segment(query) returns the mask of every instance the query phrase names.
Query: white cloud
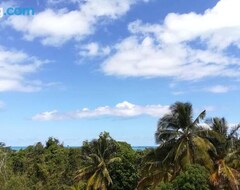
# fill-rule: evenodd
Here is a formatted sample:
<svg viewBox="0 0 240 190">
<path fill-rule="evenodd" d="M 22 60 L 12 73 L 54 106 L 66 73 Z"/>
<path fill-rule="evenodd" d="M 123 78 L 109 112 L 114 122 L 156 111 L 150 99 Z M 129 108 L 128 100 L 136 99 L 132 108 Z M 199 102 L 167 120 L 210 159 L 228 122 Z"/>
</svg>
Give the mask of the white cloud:
<svg viewBox="0 0 240 190">
<path fill-rule="evenodd" d="M 230 89 L 230 87 L 221 85 L 215 85 L 217 86 L 213 86 L 206 89 L 206 91 L 214 93 L 227 93 Z"/>
<path fill-rule="evenodd" d="M 239 19 L 240 13 L 238 9 L 240 5 L 240 0 L 220 0 L 216 5 L 216 6 L 211 9 L 206 10 L 203 14 L 198 14 L 193 12 L 185 14 L 181 14 L 171 13 L 167 15 L 165 19 L 163 24 L 143 24 L 139 21 L 132 23 L 129 27 L 130 31 L 134 33 L 152 33 L 165 43 L 172 43 L 174 44 L 193 40 L 200 37 L 203 41 L 206 40 L 208 45 L 212 47 L 219 48 L 223 48 L 228 46 L 233 43 L 238 45 L 240 38 L 240 30 L 239 32 L 240 23 Z"/>
<path fill-rule="evenodd" d="M 231 45 L 235 45 L 240 47 L 240 19 L 239 21 L 240 13 L 237 7 L 240 6 L 240 0 L 220 0 L 214 8 L 207 10 L 202 14 L 191 13 L 185 14 L 178 14 L 172 13 L 168 14 L 162 24 L 154 23 L 156 24 L 143 23 L 138 20 L 129 24 L 129 29 L 131 36 L 123 40 L 115 46 L 115 53 L 108 57 L 104 62 L 101 69 L 108 75 L 143 77 L 170 77 L 182 80 L 196 80 L 208 77 L 215 77 L 219 76 L 226 77 L 240 77 L 240 59 L 229 55 L 227 48 Z"/>
<path fill-rule="evenodd" d="M 78 10 L 71 10 L 71 11 L 64 9 L 59 10 L 47 9 L 37 14 L 32 17 L 27 16 L 9 17 L 7 24 L 11 26 L 18 31 L 23 32 L 25 39 L 32 40 L 38 37 L 44 45 L 51 45 L 58 46 L 71 39 L 75 39 L 80 40 L 85 37 L 91 34 L 95 31 L 95 26 L 100 22 L 102 18 L 114 19 L 118 18 L 127 12 L 131 8 L 129 7 L 137 1 L 135 0 L 101 0 L 100 5 L 98 0 L 89 0 L 84 3 L 82 2 Z"/>
<path fill-rule="evenodd" d="M 143 38 L 136 36 L 132 36 L 125 39 L 120 43 L 116 45 L 116 53 L 106 59 L 102 66 L 103 71 L 108 75 L 131 76 L 156 77 L 172 77 L 183 80 L 201 79 L 202 78 L 212 76 L 224 76 L 228 77 L 233 76 L 240 76 L 240 69 L 231 69 L 231 65 L 238 65 L 239 61 L 238 59 L 226 56 L 224 54 L 210 50 L 193 49 L 186 45 L 182 44 L 161 44 L 153 38 L 148 36 Z"/>
<path fill-rule="evenodd" d="M 136 105 L 125 101 L 121 103 L 119 103 L 114 107 L 105 106 L 101 107 L 98 107 L 92 110 L 91 110 L 87 108 L 83 108 L 82 110 L 78 111 L 63 113 L 58 112 L 57 110 L 40 113 L 32 117 L 33 120 L 44 121 L 56 120 L 73 119 L 92 118 L 104 116 L 122 117 L 126 118 L 131 117 L 136 117 L 142 115 L 146 115 L 154 117 L 160 117 L 165 114 L 169 111 L 169 106 L 153 105 L 144 105 L 146 106 Z"/>
<path fill-rule="evenodd" d="M 109 46 L 103 47 L 98 44 L 99 43 L 94 42 L 84 45 L 80 46 L 79 49 L 80 47 L 79 55 L 82 57 L 92 57 L 101 56 L 105 56 L 109 54 L 111 50 Z"/>
<path fill-rule="evenodd" d="M 52 110 L 54 111 L 50 111 L 44 112 L 40 114 L 35 115 L 32 119 L 35 120 L 41 120 L 45 121 L 56 120 L 65 119 L 63 118 L 59 115 L 58 116 L 58 111 L 56 110 Z"/>
<path fill-rule="evenodd" d="M 28 79 L 28 76 L 32 74 L 37 72 L 42 66 L 43 65 L 49 61 L 46 61 L 40 60 L 37 58 L 29 55 L 23 52 L 19 51 L 12 50 L 8 50 L 2 47 L 0 47 L 0 92 L 7 91 L 19 91 L 28 92 L 37 91 L 41 89 L 42 85 L 38 83 L 39 84 L 36 83 L 32 80 Z"/>
</svg>

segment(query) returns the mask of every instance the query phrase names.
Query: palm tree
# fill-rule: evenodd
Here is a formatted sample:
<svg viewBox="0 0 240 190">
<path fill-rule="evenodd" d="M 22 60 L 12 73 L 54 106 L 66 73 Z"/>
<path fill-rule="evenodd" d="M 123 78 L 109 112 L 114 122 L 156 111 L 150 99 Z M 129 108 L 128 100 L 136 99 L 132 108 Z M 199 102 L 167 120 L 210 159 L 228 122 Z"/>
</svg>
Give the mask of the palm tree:
<svg viewBox="0 0 240 190">
<path fill-rule="evenodd" d="M 108 133 L 104 133 L 100 134 L 99 139 L 91 141 L 92 142 L 84 142 L 82 149 L 82 163 L 83 167 L 77 172 L 76 180 L 80 181 L 81 180 L 85 180 L 87 181 L 86 190 L 107 190 L 107 188 L 113 184 L 112 180 L 108 170 L 109 166 L 113 163 L 117 161 L 120 161 L 120 158 L 115 156 L 118 149 L 117 143 L 110 137 Z"/>
<path fill-rule="evenodd" d="M 205 110 L 200 113 L 194 120 L 193 117 L 193 111 L 191 103 L 185 103 L 177 102 L 170 107 L 170 113 L 165 115 L 159 120 L 158 125 L 157 131 L 155 135 L 156 142 L 160 144 L 160 147 L 168 146 L 172 147 L 166 156 L 164 161 L 172 162 L 175 166 L 176 171 L 183 169 L 186 165 L 201 162 L 210 167 L 212 164 L 211 159 L 208 153 L 210 151 L 215 151 L 213 144 L 207 139 L 202 135 L 209 132 L 199 125 L 200 120 L 204 119 L 206 112 Z"/>
<path fill-rule="evenodd" d="M 240 125 L 239 125 L 232 129 L 230 133 L 228 135 L 228 128 L 229 128 L 225 119 L 226 118 L 218 118 L 216 117 L 207 122 L 209 123 L 211 130 L 215 132 L 222 138 L 218 138 L 210 137 L 209 139 L 214 145 L 216 147 L 217 153 L 216 155 L 213 155 L 214 163 L 215 161 L 214 169 L 211 174 L 210 179 L 210 180 L 216 188 L 220 188 L 223 187 L 234 190 L 238 190 L 239 188 L 240 172 L 236 170 L 238 169 L 240 165 L 240 151 L 239 147 L 235 144 L 237 139 L 236 137 L 238 129 L 240 128 Z"/>
<path fill-rule="evenodd" d="M 213 145 L 208 139 L 202 135 L 209 131 L 199 126 L 200 120 L 204 119 L 206 112 L 202 111 L 194 120 L 193 117 L 193 111 L 191 103 L 185 103 L 177 102 L 170 107 L 170 113 L 166 114 L 159 120 L 157 130 L 155 134 L 155 138 L 157 143 L 161 145 L 158 148 L 158 154 L 152 154 L 152 158 L 150 155 L 150 160 L 146 163 L 144 168 L 145 174 L 141 181 L 139 182 L 138 187 L 140 189 L 147 183 L 154 186 L 162 180 L 165 179 L 164 176 L 171 176 L 172 179 L 182 170 L 189 164 L 198 163 L 204 164 L 208 168 L 213 168 L 213 163 L 209 154 L 210 151 L 215 152 L 215 149 Z M 168 174 L 165 172 L 162 171 L 168 171 Z"/>
<path fill-rule="evenodd" d="M 207 118 L 206 123 L 210 125 L 211 130 L 215 131 L 216 132 L 226 138 L 227 138 L 228 134 L 228 127 L 227 122 L 225 118 L 221 118 L 215 117 L 213 118 L 208 119 Z"/>
<path fill-rule="evenodd" d="M 144 190 L 148 188 L 155 189 L 161 180 L 162 181 L 169 181 L 172 179 L 173 167 L 170 163 L 165 163 L 163 164 L 164 157 L 170 149 L 168 149 L 170 148 L 166 146 L 164 147 L 159 147 L 155 149 L 149 149 L 147 154 L 143 157 L 141 169 L 141 173 L 142 177 L 137 186 L 137 190 Z"/>
</svg>

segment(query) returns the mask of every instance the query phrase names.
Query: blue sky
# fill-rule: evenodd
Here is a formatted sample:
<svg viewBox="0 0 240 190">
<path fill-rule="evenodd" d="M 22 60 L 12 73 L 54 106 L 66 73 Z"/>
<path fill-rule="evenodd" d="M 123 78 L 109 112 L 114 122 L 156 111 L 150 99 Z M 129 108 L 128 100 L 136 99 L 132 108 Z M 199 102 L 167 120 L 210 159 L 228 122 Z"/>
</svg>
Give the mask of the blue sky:
<svg viewBox="0 0 240 190">
<path fill-rule="evenodd" d="M 230 124 L 235 124 L 239 122 L 239 109 L 240 58 L 239 54 L 240 40 L 239 0 L 210 0 L 206 1 L 198 0 L 144 0 L 72 0 L 20 1 L 1 0 L 0 7 L 30 7 L 35 9 L 35 16 L 6 16 L 0 19 L 0 140 L 9 145 L 29 145 L 40 141 L 44 142 L 50 136 L 58 138 L 66 145 L 81 145 L 83 140 L 95 138 L 101 131 L 108 131 L 115 139 L 126 141 L 133 145 L 154 145 L 154 135 L 158 119 L 164 114 L 168 112 L 168 106 L 177 101 L 188 101 L 192 103 L 196 114 L 206 108 L 208 117 L 217 116 L 225 116 Z"/>
</svg>

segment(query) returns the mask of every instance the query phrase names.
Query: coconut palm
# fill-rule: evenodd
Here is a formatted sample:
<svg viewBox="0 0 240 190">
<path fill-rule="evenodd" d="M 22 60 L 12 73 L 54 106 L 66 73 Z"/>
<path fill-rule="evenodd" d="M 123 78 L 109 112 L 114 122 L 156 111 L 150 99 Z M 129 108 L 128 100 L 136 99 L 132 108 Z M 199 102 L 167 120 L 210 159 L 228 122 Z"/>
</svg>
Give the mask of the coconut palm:
<svg viewBox="0 0 240 190">
<path fill-rule="evenodd" d="M 185 103 L 177 102 L 170 107 L 170 113 L 165 115 L 159 120 L 158 124 L 157 131 L 155 135 L 156 142 L 160 144 L 160 147 L 170 146 L 171 148 L 164 160 L 164 161 L 173 163 L 175 167 L 175 171 L 183 169 L 186 165 L 196 163 L 198 162 L 203 163 L 208 167 L 211 167 L 212 164 L 211 159 L 208 153 L 210 151 L 215 151 L 213 144 L 207 139 L 202 135 L 209 132 L 198 124 L 205 117 L 206 111 L 202 111 L 194 120 L 193 117 L 193 111 L 191 103 Z"/>
<path fill-rule="evenodd" d="M 168 148 L 171 148 L 166 146 L 163 148 L 164 147 L 159 147 L 155 149 L 149 149 L 147 154 L 144 157 L 142 161 L 141 172 L 142 177 L 138 184 L 137 189 L 140 190 L 144 190 L 148 188 L 154 189 L 159 183 L 161 181 L 170 181 L 172 178 L 173 168 L 171 164 L 169 163 L 163 163 L 165 156 L 170 149 Z"/>
<path fill-rule="evenodd" d="M 218 134 L 221 138 L 210 137 L 209 139 L 214 145 L 216 147 L 217 153 L 216 155 L 212 155 L 215 163 L 214 169 L 210 177 L 210 180 L 217 189 L 226 188 L 234 190 L 238 190 L 239 188 L 240 173 L 237 169 L 240 165 L 240 150 L 238 146 L 236 146 L 236 142 L 237 138 L 236 139 L 237 132 L 240 127 L 240 125 L 239 125 L 232 129 L 230 133 L 228 135 L 228 128 L 229 128 L 225 119 L 223 118 L 213 118 L 210 122 L 208 121 L 209 124 L 211 129 Z"/>
<path fill-rule="evenodd" d="M 189 164 L 198 163 L 204 164 L 208 168 L 213 168 L 213 163 L 209 154 L 210 151 L 215 152 L 215 149 L 213 145 L 208 139 L 202 135 L 209 132 L 205 129 L 198 124 L 205 116 L 206 111 L 202 111 L 194 120 L 193 117 L 193 111 L 191 103 L 185 103 L 177 102 L 170 107 L 170 113 L 166 114 L 159 120 L 157 130 L 155 134 L 155 138 L 157 143 L 161 145 L 157 148 L 159 153 L 154 152 L 150 155 L 146 156 L 151 159 L 148 160 L 143 168 L 145 174 L 140 182 L 139 181 L 138 188 L 140 189 L 147 184 L 154 186 L 162 180 L 166 179 L 166 175 L 169 177 L 173 178 L 182 170 Z"/>
<path fill-rule="evenodd" d="M 83 167 L 77 172 L 76 180 L 80 181 L 81 180 L 85 180 L 87 181 L 86 190 L 107 190 L 107 188 L 113 184 L 112 180 L 108 169 L 111 164 L 117 161 L 120 161 L 120 158 L 115 156 L 117 151 L 118 147 L 115 141 L 110 137 L 108 133 L 101 133 L 99 139 L 91 141 L 92 142 L 84 142 L 82 149 L 82 163 Z"/>
<path fill-rule="evenodd" d="M 207 118 L 206 123 L 210 125 L 211 130 L 215 131 L 216 132 L 226 138 L 227 138 L 228 134 L 228 127 L 227 122 L 225 118 L 221 118 L 215 117 L 213 118 L 208 119 Z"/>
</svg>

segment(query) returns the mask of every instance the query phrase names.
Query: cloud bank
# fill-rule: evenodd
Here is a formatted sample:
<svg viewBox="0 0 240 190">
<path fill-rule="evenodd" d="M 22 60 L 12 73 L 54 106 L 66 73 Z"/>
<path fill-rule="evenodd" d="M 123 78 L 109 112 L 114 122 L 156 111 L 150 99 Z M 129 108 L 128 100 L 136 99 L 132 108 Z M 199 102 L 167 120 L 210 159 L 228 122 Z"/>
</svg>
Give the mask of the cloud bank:
<svg viewBox="0 0 240 190">
<path fill-rule="evenodd" d="M 128 77 L 168 77 L 180 80 L 198 80 L 209 77 L 240 77 L 240 59 L 232 55 L 228 52 L 228 48 L 234 46 L 239 49 L 240 45 L 240 14 L 238 7 L 240 7 L 240 0 L 221 0 L 211 9 L 206 10 L 203 14 L 198 14 L 193 12 L 185 14 L 181 14 L 171 13 L 166 16 L 163 23 L 147 23 L 137 20 L 128 25 L 130 36 L 117 43 L 114 49 L 115 53 L 107 57 L 102 65 L 102 69 L 105 74 L 110 75 Z"/>
<path fill-rule="evenodd" d="M 41 81 L 31 80 L 30 81 L 29 76 L 35 73 L 40 70 L 41 67 L 49 61 L 43 60 L 41 60 L 33 56 L 32 56 L 20 51 L 10 50 L 0 46 L 0 92 L 8 91 L 12 91 L 31 92 L 41 90 L 42 86 L 44 85 Z"/>
<path fill-rule="evenodd" d="M 37 114 L 32 117 L 32 120 L 41 121 L 61 120 L 72 119 L 76 119 L 93 118 L 105 116 L 117 117 L 128 118 L 144 115 L 155 117 L 160 117 L 165 114 L 169 111 L 169 106 L 155 105 L 144 105 L 146 106 L 136 105 L 126 101 L 119 103 L 114 107 L 105 106 L 101 107 L 98 107 L 92 110 L 88 108 L 83 108 L 82 110 L 78 111 L 63 113 L 58 112 L 57 110 L 49 111 Z"/>
<path fill-rule="evenodd" d="M 117 19 L 126 13 L 130 8 L 138 0 L 101 0 L 100 5 L 98 0 L 88 0 L 81 3 L 78 10 L 70 10 L 64 9 L 56 10 L 49 8 L 37 14 L 32 17 L 26 16 L 9 17 L 7 24 L 12 27 L 16 30 L 22 32 L 26 40 L 32 40 L 37 38 L 41 40 L 44 45 L 50 45 L 57 46 L 61 45 L 67 41 L 72 39 L 79 40 L 83 39 L 87 36 L 93 34 L 96 28 L 96 25 L 100 23 L 102 18 L 114 20 Z M 51 1 L 54 2 L 59 2 L 57 1 Z"/>
</svg>

